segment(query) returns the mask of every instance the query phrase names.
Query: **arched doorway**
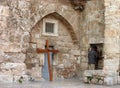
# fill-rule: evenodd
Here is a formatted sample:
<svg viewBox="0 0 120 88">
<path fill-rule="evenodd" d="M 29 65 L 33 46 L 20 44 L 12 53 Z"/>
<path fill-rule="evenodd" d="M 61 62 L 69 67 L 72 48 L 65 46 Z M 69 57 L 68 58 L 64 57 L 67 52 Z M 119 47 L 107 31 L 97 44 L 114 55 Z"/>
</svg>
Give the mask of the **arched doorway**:
<svg viewBox="0 0 120 88">
<path fill-rule="evenodd" d="M 48 65 L 44 65 L 48 63 L 46 63 L 46 54 L 39 54 L 36 52 L 36 48 L 40 48 L 45 49 L 45 43 L 46 39 L 49 40 L 50 44 L 50 46 L 54 46 L 55 49 L 59 50 L 59 53 L 54 55 L 53 64 L 53 73 L 54 77 L 52 78 L 56 79 L 58 77 L 62 78 L 61 77 L 67 78 L 74 77 L 72 76 L 76 75 L 76 65 L 74 64 L 76 60 L 75 53 L 74 54 L 73 50 L 80 52 L 79 51 L 78 45 L 76 45 L 78 40 L 77 39 L 76 35 L 72 27 L 67 20 L 65 20 L 62 16 L 57 13 L 51 13 L 42 18 L 32 29 L 30 33 L 30 46 L 27 52 L 27 57 L 25 62 L 28 68 L 32 73 L 35 68 L 36 70 L 36 74 L 30 73 L 35 77 L 36 75 L 36 78 L 48 78 L 46 72 L 44 73 L 42 70 Z M 79 54 L 78 52 L 77 54 Z M 46 67 L 45 69 L 47 69 Z M 67 69 L 67 73 L 66 71 Z M 43 77 L 44 76 L 46 77 Z"/>
</svg>

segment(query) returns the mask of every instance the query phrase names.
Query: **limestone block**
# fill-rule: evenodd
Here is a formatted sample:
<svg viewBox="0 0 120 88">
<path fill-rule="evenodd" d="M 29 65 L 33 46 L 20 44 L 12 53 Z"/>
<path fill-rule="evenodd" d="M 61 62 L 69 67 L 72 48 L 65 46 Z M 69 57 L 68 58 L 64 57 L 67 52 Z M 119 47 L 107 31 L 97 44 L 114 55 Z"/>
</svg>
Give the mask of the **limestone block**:
<svg viewBox="0 0 120 88">
<path fill-rule="evenodd" d="M 69 59 L 70 55 L 68 54 L 63 54 L 63 58 L 68 59 Z"/>
<path fill-rule="evenodd" d="M 14 75 L 24 75 L 26 73 L 25 69 L 26 71 L 26 67 L 24 63 L 2 63 L 1 65 L 1 69 L 3 73 L 1 74 Z"/>
<path fill-rule="evenodd" d="M 107 74 L 105 78 L 104 79 L 105 84 L 108 85 L 113 85 L 117 84 L 119 79 L 118 80 L 118 76 L 115 75 L 117 74 Z"/>
<path fill-rule="evenodd" d="M 104 81 L 103 80 L 99 80 L 98 84 L 102 84 L 100 85 L 104 84 Z"/>
<path fill-rule="evenodd" d="M 27 75 L 22 75 L 23 79 L 24 82 L 25 80 L 25 82 L 30 80 L 30 77 Z"/>
<path fill-rule="evenodd" d="M 9 63 L 2 63 L 1 65 L 1 69 L 9 69 L 7 70 L 12 69 L 17 69 L 23 71 L 27 68 L 26 67 L 24 63 L 13 63 L 7 62 Z"/>
<path fill-rule="evenodd" d="M 32 48 L 36 49 L 36 44 L 32 44 Z"/>
<path fill-rule="evenodd" d="M 5 58 L 3 59 L 6 59 L 12 62 L 19 63 L 20 63 L 24 62 L 26 57 L 25 54 L 21 53 L 5 53 L 3 57 Z"/>
<path fill-rule="evenodd" d="M 93 80 L 92 78 L 91 83 L 96 84 L 98 83 L 98 80 L 97 79 L 93 77 Z"/>
<path fill-rule="evenodd" d="M 88 63 L 88 58 L 85 57 L 87 56 L 81 56 L 81 62 L 84 63 Z"/>
<path fill-rule="evenodd" d="M 119 81 L 117 80 L 119 80 L 118 77 L 119 76 L 114 75 L 113 80 L 113 82 L 115 85 L 118 84 Z"/>
<path fill-rule="evenodd" d="M 110 73 L 112 73 L 118 70 L 118 65 L 108 65 L 106 66 L 105 64 L 104 68 L 105 72 Z"/>
<path fill-rule="evenodd" d="M 104 62 L 104 69 L 107 70 L 117 70 L 119 65 L 119 58 L 114 58 L 116 59 L 105 59 Z M 114 64 L 114 65 L 113 66 L 113 64 Z"/>
<path fill-rule="evenodd" d="M 114 42 L 113 44 L 111 41 L 111 44 L 106 44 L 105 47 L 105 52 L 112 53 L 119 53 L 119 45 Z M 114 47 L 113 46 L 115 47 L 111 49 L 110 47 Z"/>
<path fill-rule="evenodd" d="M 39 63 L 40 65 L 44 65 L 44 61 L 45 59 L 44 54 L 39 54 Z"/>
<path fill-rule="evenodd" d="M 73 66 L 71 65 L 73 64 L 69 61 L 68 63 L 68 59 L 64 59 L 63 61 L 64 65 L 65 68 Z"/>
<path fill-rule="evenodd" d="M 108 25 L 106 27 L 107 29 L 105 31 L 105 36 L 110 37 L 114 37 L 118 35 L 119 35 L 119 30 L 114 30 L 113 26 L 110 30 L 110 27 L 112 26 Z"/>
<path fill-rule="evenodd" d="M 84 62 L 82 62 L 80 63 L 80 67 L 82 70 L 86 70 L 88 67 L 88 63 Z"/>
<path fill-rule="evenodd" d="M 46 8 L 47 11 L 54 11 L 56 9 L 56 5 L 54 4 L 48 4 Z"/>
<path fill-rule="evenodd" d="M 3 71 L 2 69 L 0 75 L 4 75 L 2 74 L 7 75 L 13 75 L 13 74 L 12 70 L 7 70 L 3 69 Z"/>
<path fill-rule="evenodd" d="M 120 76 L 117 76 L 117 82 L 120 86 Z"/>
<path fill-rule="evenodd" d="M 0 63 L 3 63 L 5 61 L 4 56 L 0 54 Z M 0 51 L 0 53 L 1 53 L 1 52 Z"/>
<path fill-rule="evenodd" d="M 13 82 L 18 82 L 21 76 L 22 78 L 23 76 L 23 82 L 26 82 L 30 80 L 30 77 L 27 75 L 16 75 L 18 76 L 13 76 L 13 80 L 14 78 Z"/>
<path fill-rule="evenodd" d="M 113 77 L 105 77 L 104 79 L 104 83 L 107 85 L 114 85 Z"/>
<path fill-rule="evenodd" d="M 119 63 L 118 60 L 119 62 L 119 57 L 118 59 L 116 58 L 114 59 L 106 59 L 104 60 L 104 64 L 105 66 L 109 66 L 115 65 L 113 66 L 117 65 L 118 67 Z M 110 68 L 111 68 L 112 67 L 110 67 Z"/>
<path fill-rule="evenodd" d="M 0 75 L 0 82 L 6 82 L 4 83 L 9 82 L 13 82 L 13 75 Z"/>
<path fill-rule="evenodd" d="M 0 30 L 6 28 L 7 26 L 7 25 L 6 21 L 1 21 L 1 16 L 0 18 Z"/>
<path fill-rule="evenodd" d="M 18 2 L 18 8 L 22 8 L 21 9 L 23 8 L 25 9 L 29 9 L 29 7 L 30 3 L 26 1 L 22 0 Z"/>
<path fill-rule="evenodd" d="M 104 78 L 103 80 L 100 76 L 99 78 L 93 75 L 94 76 L 90 76 L 84 77 L 87 79 L 84 79 L 84 82 L 88 83 L 97 84 L 104 84 Z"/>
<path fill-rule="evenodd" d="M 21 37 L 21 42 L 28 43 L 30 41 L 29 36 L 30 38 L 29 34 L 25 34 L 24 32 L 24 36 Z M 27 32 L 26 31 L 26 33 L 27 33 Z M 22 38 L 23 38 L 23 39 L 22 40 Z"/>
<path fill-rule="evenodd" d="M 90 38 L 89 41 L 90 45 L 92 43 L 96 43 L 97 39 L 96 41 L 96 38 Z"/>
<path fill-rule="evenodd" d="M 40 38 L 40 34 L 35 34 L 35 38 L 38 39 Z"/>
<path fill-rule="evenodd" d="M 91 71 L 89 70 L 90 71 L 86 70 L 85 69 L 84 74 L 85 78 L 87 76 L 92 76 L 93 74 L 91 69 Z"/>
<path fill-rule="evenodd" d="M 4 42 L 3 41 L 4 45 L 2 44 L 0 45 L 1 51 L 8 52 L 21 52 L 20 46 L 17 44 L 12 44 L 9 42 Z"/>
<path fill-rule="evenodd" d="M 23 1 L 18 1 L 18 9 L 20 9 L 20 15 L 23 17 L 28 17 L 30 14 L 30 9 L 29 11 L 30 5 L 30 3 L 26 1 L 22 0 Z"/>
<path fill-rule="evenodd" d="M 53 80 L 56 80 L 57 78 L 57 72 L 55 68 L 53 68 Z"/>
<path fill-rule="evenodd" d="M 5 17 L 9 16 L 9 7 L 7 6 L 0 6 L 0 15 L 7 16 Z"/>
<path fill-rule="evenodd" d="M 55 54 L 54 57 L 53 66 L 57 66 L 59 62 L 58 54 Z"/>
<path fill-rule="evenodd" d="M 44 48 L 46 41 L 41 39 L 42 40 L 39 40 L 37 44 L 37 48 L 39 48 L 44 49 L 45 47 Z"/>
<path fill-rule="evenodd" d="M 84 76 L 90 76 L 97 75 L 104 76 L 105 75 L 103 71 L 104 70 L 85 70 L 84 72 Z"/>
<path fill-rule="evenodd" d="M 84 77 L 84 82 L 87 83 L 88 81 L 87 77 Z"/>
<path fill-rule="evenodd" d="M 82 59 L 83 58 L 79 57 L 77 59 L 77 64 L 80 64 Z"/>
<path fill-rule="evenodd" d="M 42 76 L 42 67 L 33 67 L 32 70 L 32 76 L 35 78 L 39 77 L 40 79 Z"/>
<path fill-rule="evenodd" d="M 81 55 L 86 55 L 88 53 L 85 51 L 81 51 Z"/>
<path fill-rule="evenodd" d="M 32 61 L 30 61 L 34 64 L 39 64 L 39 63 L 38 59 L 32 59 Z"/>
<path fill-rule="evenodd" d="M 64 68 L 64 64 L 60 64 L 56 67 L 60 68 Z"/>
<path fill-rule="evenodd" d="M 19 80 L 21 76 L 20 75 L 18 76 L 13 76 L 14 79 L 13 82 L 18 82 L 18 80 Z"/>
<path fill-rule="evenodd" d="M 72 49 L 70 52 L 71 54 L 76 55 L 80 55 L 80 51 L 78 50 Z"/>
</svg>

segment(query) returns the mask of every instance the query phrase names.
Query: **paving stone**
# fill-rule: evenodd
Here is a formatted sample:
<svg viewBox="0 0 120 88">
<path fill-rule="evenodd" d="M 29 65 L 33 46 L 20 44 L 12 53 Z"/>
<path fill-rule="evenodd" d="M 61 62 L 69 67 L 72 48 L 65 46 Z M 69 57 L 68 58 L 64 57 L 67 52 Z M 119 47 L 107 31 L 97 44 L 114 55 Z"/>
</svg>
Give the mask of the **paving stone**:
<svg viewBox="0 0 120 88">
<path fill-rule="evenodd" d="M 0 86 L 2 88 L 120 88 L 120 85 L 111 86 L 99 85 L 89 84 L 85 84 L 78 80 L 67 80 L 61 81 L 63 80 L 59 80 L 57 81 L 50 82 L 48 81 L 44 81 L 30 82 L 24 83 L 24 82 L 20 84 L 21 83 L 6 83 L 2 84 L 4 83 L 0 84 Z"/>
</svg>

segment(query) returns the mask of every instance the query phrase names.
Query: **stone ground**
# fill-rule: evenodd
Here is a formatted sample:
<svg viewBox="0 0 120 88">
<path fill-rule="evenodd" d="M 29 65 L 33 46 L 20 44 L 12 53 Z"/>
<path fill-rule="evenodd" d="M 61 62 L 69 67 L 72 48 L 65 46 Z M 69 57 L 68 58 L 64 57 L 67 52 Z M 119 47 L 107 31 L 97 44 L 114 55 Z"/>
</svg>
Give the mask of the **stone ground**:
<svg viewBox="0 0 120 88">
<path fill-rule="evenodd" d="M 63 80 L 65 81 L 58 80 L 60 81 L 55 81 L 51 82 L 47 81 L 41 81 L 37 82 L 39 81 L 35 82 L 30 82 L 19 84 L 21 83 L 0 83 L 0 88 L 120 88 L 120 85 L 109 86 L 101 85 L 86 84 L 83 83 L 77 80 Z"/>
</svg>

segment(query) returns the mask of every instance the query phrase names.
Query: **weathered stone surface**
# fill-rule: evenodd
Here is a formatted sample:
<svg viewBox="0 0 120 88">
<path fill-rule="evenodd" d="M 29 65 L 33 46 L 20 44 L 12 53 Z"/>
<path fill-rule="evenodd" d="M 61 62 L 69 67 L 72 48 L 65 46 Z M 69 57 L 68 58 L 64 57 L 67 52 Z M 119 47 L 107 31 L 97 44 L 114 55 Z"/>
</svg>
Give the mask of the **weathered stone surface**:
<svg viewBox="0 0 120 88">
<path fill-rule="evenodd" d="M 38 54 L 39 61 L 39 65 L 42 66 L 44 65 L 44 57 L 45 59 L 44 54 Z"/>
<path fill-rule="evenodd" d="M 0 66 L 1 71 L 0 72 L 0 80 L 1 78 L 0 82 L 12 82 L 15 81 L 13 82 L 18 81 L 18 79 L 22 76 L 26 74 L 26 67 L 24 63 L 12 63 L 8 62 L 6 63 L 2 63 Z M 29 77 L 24 78 L 26 79 Z"/>
<path fill-rule="evenodd" d="M 6 82 L 4 83 L 9 82 L 13 82 L 13 75 L 6 75 L 2 74 L 4 75 L 0 75 L 0 82 Z"/>
<path fill-rule="evenodd" d="M 119 59 L 120 49 L 120 45 L 119 47 L 120 40 L 120 36 L 119 38 L 120 33 L 119 29 L 120 27 L 119 23 L 120 19 L 119 20 L 120 16 L 120 13 L 119 8 L 120 0 L 115 0 L 113 3 L 113 0 L 105 0 L 105 21 L 106 19 L 105 24 L 106 24 L 105 31 L 105 47 L 104 45 L 105 50 L 105 54 L 106 60 L 104 62 L 104 69 L 108 74 L 111 73 L 116 73 L 116 69 L 117 70 L 119 69 L 119 65 L 120 63 L 118 57 Z"/>
<path fill-rule="evenodd" d="M 84 73 L 84 82 L 86 83 L 99 84 L 104 84 L 104 79 L 106 75 L 105 74 L 102 70 L 85 70 Z"/>
<path fill-rule="evenodd" d="M 9 16 L 9 7 L 7 6 L 2 6 L 1 4 L 0 9 L 0 17 L 2 15 L 3 16 L 7 16 L 5 17 Z"/>
<path fill-rule="evenodd" d="M 119 86 L 120 84 L 120 76 L 117 76 L 118 82 Z"/>
<path fill-rule="evenodd" d="M 3 74 L 10 75 L 8 74 L 13 75 L 17 75 L 21 76 L 21 75 L 25 74 L 26 67 L 24 63 L 2 63 L 1 66 L 1 70 L 4 71 L 0 74 Z"/>
<path fill-rule="evenodd" d="M 74 68 L 75 67 L 68 67 L 70 68 L 60 69 L 61 68 L 57 69 L 58 71 L 57 70 L 58 77 L 63 78 L 71 78 L 75 76 L 76 76 L 76 72 Z"/>
<path fill-rule="evenodd" d="M 89 45 L 92 44 L 105 43 L 104 48 L 105 56 L 103 73 L 110 75 L 116 75 L 116 70 L 118 70 L 120 62 L 119 63 L 120 46 L 119 48 L 120 39 L 119 34 L 120 36 L 120 30 L 119 32 L 120 24 L 119 26 L 120 18 L 120 13 L 119 8 L 120 0 L 93 0 L 87 1 L 84 12 L 79 12 L 73 8 L 68 0 L 35 0 L 2 0 L 0 3 L 0 66 L 0 70 L 1 78 L 9 81 L 10 83 L 13 77 L 16 81 L 22 76 L 20 75 L 24 75 L 29 68 L 31 76 L 36 76 L 41 78 L 42 71 L 41 70 L 44 63 L 44 53 L 37 54 L 36 49 L 38 48 L 45 49 L 45 41 L 49 39 L 49 45 L 55 47 L 53 48 L 59 50 L 59 52 L 54 54 L 53 64 L 54 66 L 53 70 L 55 71 L 55 78 L 59 77 L 62 78 L 71 78 L 76 76 L 80 76 L 88 66 L 88 61 L 87 57 L 88 49 Z M 51 36 L 43 35 L 43 19 L 50 19 L 54 20 L 58 22 L 58 36 Z M 89 72 L 85 75 L 94 74 L 101 74 L 101 70 L 100 73 L 94 72 L 93 73 Z M 92 79 L 92 83 L 96 83 L 96 79 Z M 100 80 L 98 84 L 102 84 L 104 82 Z M 19 68 L 23 67 L 24 69 Z M 34 72 L 32 75 L 32 71 Z M 26 69 L 27 66 L 27 70 Z M 14 73 L 14 77 L 13 76 Z"/>
<path fill-rule="evenodd" d="M 101 70 L 85 70 L 84 72 L 84 76 L 87 76 L 98 75 L 104 76 L 106 74 Z"/>
<path fill-rule="evenodd" d="M 22 80 L 20 81 L 24 82 L 28 82 L 30 79 L 31 78 L 27 75 L 24 75 L 20 76 L 13 76 L 13 82 L 17 82 L 17 84 L 22 76 Z"/>
<path fill-rule="evenodd" d="M 112 85 L 116 84 L 113 78 L 114 77 L 106 77 L 104 80 L 105 84 L 108 85 Z"/>
<path fill-rule="evenodd" d="M 36 77 L 42 77 L 41 71 L 42 73 L 42 67 L 35 67 L 37 68 L 33 68 L 33 73 L 34 71 L 33 75 Z"/>
<path fill-rule="evenodd" d="M 21 64 L 16 64 L 25 62 L 26 65 L 29 70 L 34 71 L 35 74 L 33 76 L 38 74 L 42 70 L 38 71 L 37 69 L 42 67 L 44 64 L 44 58 L 43 54 L 38 55 L 36 52 L 36 48 L 40 48 L 44 49 L 45 47 L 45 41 L 47 38 L 50 42 L 50 45 L 53 45 L 55 48 L 60 49 L 61 55 L 59 56 L 58 54 L 58 58 L 62 58 L 60 62 L 56 60 L 56 68 L 59 64 L 63 63 L 65 70 L 61 71 L 64 73 L 66 71 L 70 74 L 67 76 L 66 74 L 65 78 L 74 76 L 72 75 L 75 71 L 75 66 L 76 58 L 73 56 L 80 53 L 76 50 L 76 45 L 75 47 L 74 42 L 77 38 L 76 36 L 76 32 L 78 25 L 78 19 L 77 19 L 79 14 L 76 12 L 74 10 L 70 5 L 70 3 L 65 1 L 58 1 L 52 0 L 48 2 L 43 0 L 16 0 L 8 0 L 9 6 L 1 6 L 0 4 L 0 17 L 3 21 L 0 21 L 1 28 L 6 28 L 6 24 L 8 27 L 4 34 L 3 32 L 0 36 L 1 38 L 2 36 L 2 44 L 0 44 L 0 47 L 3 54 L 0 56 L 4 59 L 0 59 L 0 62 L 5 64 L 1 64 L 1 65 L 2 70 L 7 69 L 10 71 L 3 71 L 7 74 L 11 74 L 15 73 L 16 79 L 18 79 L 20 74 L 20 68 L 16 66 Z M 50 37 L 42 35 L 42 31 L 43 27 L 42 23 L 44 18 L 48 18 L 53 19 L 59 21 L 59 36 L 57 37 Z M 75 53 L 70 53 L 70 49 L 73 52 L 77 52 Z M 7 65 L 6 61 L 11 62 L 13 63 L 8 63 Z M 11 69 L 15 69 L 13 73 Z M 38 68 L 36 68 L 35 65 L 38 65 Z M 74 14 L 71 18 L 71 13 L 72 15 L 74 12 Z M 8 21 L 6 17 L 10 18 L 8 19 Z M 39 76 L 41 77 L 41 73 Z M 8 53 L 5 53 L 3 52 L 7 52 Z M 47 15 L 50 14 L 52 14 L 51 15 Z M 50 13 L 55 13 L 53 14 Z M 8 36 L 10 37 L 5 37 Z"/>
<path fill-rule="evenodd" d="M 1 32 L 0 30 L 1 33 L 3 29 L 7 27 L 6 21 L 4 20 L 5 21 L 1 21 L 2 18 L 0 16 L 0 28 Z"/>
<path fill-rule="evenodd" d="M 84 74 L 84 70 L 89 69 L 87 68 L 88 64 L 88 56 L 87 58 L 88 53 L 88 49 L 90 46 L 90 44 L 95 44 L 104 43 L 104 32 L 105 26 L 104 21 L 105 23 L 104 14 L 104 0 L 91 0 L 87 2 L 85 6 L 85 10 L 80 14 L 79 26 L 81 30 L 79 30 L 80 34 L 79 33 L 80 41 L 80 56 L 82 60 L 81 61 L 81 69 L 83 70 L 82 74 L 83 72 Z M 84 64 L 85 62 L 85 66 L 84 68 Z M 80 73 L 79 70 L 78 72 Z"/>
<path fill-rule="evenodd" d="M 108 59 L 104 60 L 104 64 L 108 66 L 112 66 L 114 63 L 114 67 L 115 65 L 118 66 L 119 64 L 118 60 L 119 62 L 119 57 L 118 59 L 116 58 L 114 59 L 110 59 L 106 60 Z"/>
<path fill-rule="evenodd" d="M 84 73 L 84 82 L 89 83 L 99 84 L 112 85 L 117 84 L 119 80 L 119 77 L 117 72 L 115 73 L 111 71 L 113 73 L 109 74 L 111 73 L 108 74 L 108 72 L 106 73 L 105 71 L 101 70 L 86 70 Z"/>
<path fill-rule="evenodd" d="M 16 69 L 20 70 L 17 68 L 22 68 L 20 69 L 23 70 L 25 70 L 25 64 L 23 63 L 2 63 L 1 65 L 1 69 L 12 69 L 16 68 Z"/>
<path fill-rule="evenodd" d="M 83 70 L 89 69 L 88 68 L 88 63 L 86 62 L 81 61 L 80 65 L 80 69 Z"/>
<path fill-rule="evenodd" d="M 11 53 L 3 53 L 2 57 L 3 57 L 5 61 L 8 61 L 17 63 L 21 63 L 25 61 L 25 54 L 21 53 L 13 53 L 9 52 Z"/>
</svg>

